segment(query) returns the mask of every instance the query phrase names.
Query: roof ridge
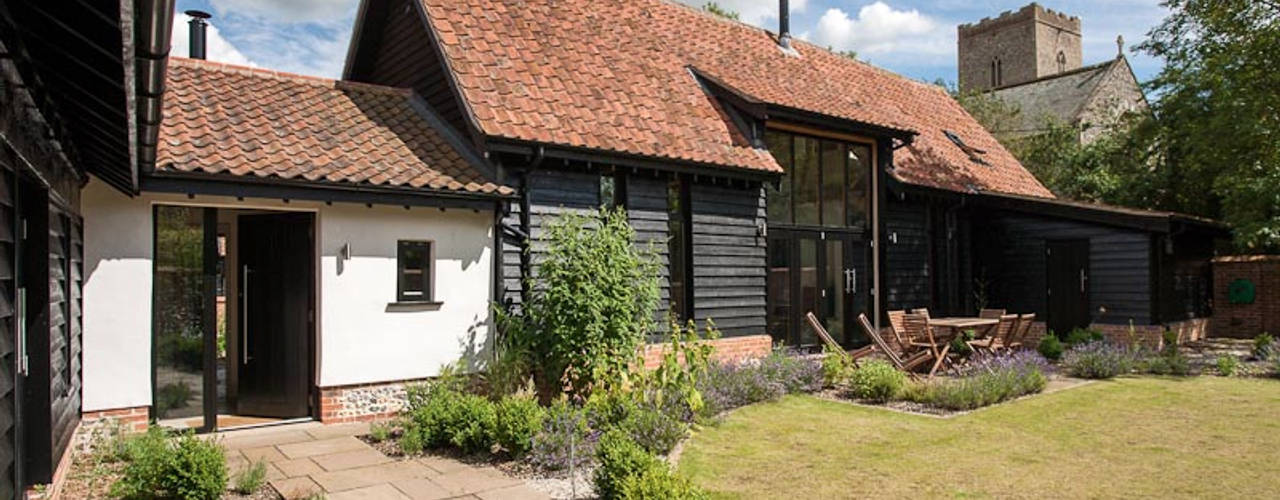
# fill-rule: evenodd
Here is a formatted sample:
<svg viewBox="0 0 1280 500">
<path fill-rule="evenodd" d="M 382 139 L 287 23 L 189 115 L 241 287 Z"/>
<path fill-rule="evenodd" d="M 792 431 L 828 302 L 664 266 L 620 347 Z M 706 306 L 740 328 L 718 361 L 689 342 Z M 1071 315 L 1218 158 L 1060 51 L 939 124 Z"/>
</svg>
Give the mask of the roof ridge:
<svg viewBox="0 0 1280 500">
<path fill-rule="evenodd" d="M 245 74 L 310 85 L 330 87 L 336 89 L 354 89 L 408 96 L 412 94 L 412 89 L 330 78 L 282 71 L 266 68 L 215 61 L 175 56 L 170 56 L 170 63 L 188 67 L 220 72 Z"/>
<path fill-rule="evenodd" d="M 986 92 L 992 92 L 1004 90 L 1055 79 L 1057 78 L 1069 76 L 1085 72 L 1102 69 L 1116 62 L 1119 58 L 1112 59 L 1096 63 L 1071 70 L 1044 76 L 1023 82 L 992 88 Z"/>
</svg>

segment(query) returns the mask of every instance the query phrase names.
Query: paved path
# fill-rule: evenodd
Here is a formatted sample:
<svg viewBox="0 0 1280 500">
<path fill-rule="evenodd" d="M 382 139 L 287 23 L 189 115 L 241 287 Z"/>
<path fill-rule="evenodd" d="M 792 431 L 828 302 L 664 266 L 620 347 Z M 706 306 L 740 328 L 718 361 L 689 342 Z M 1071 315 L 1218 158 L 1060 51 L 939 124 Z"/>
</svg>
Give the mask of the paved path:
<svg viewBox="0 0 1280 500">
<path fill-rule="evenodd" d="M 267 481 L 286 499 L 308 498 L 318 494 L 330 500 L 369 499 L 424 500 L 452 498 L 495 500 L 499 499 L 542 500 L 548 497 L 526 486 L 522 480 L 508 476 L 493 467 L 479 467 L 440 457 L 427 457 L 412 459 L 396 459 L 386 456 L 355 436 L 368 433 L 368 424 L 343 424 L 327 425 L 309 423 L 304 424 L 226 432 L 218 436 L 228 451 L 228 466 L 233 476 L 256 461 L 267 461 Z"/>
</svg>

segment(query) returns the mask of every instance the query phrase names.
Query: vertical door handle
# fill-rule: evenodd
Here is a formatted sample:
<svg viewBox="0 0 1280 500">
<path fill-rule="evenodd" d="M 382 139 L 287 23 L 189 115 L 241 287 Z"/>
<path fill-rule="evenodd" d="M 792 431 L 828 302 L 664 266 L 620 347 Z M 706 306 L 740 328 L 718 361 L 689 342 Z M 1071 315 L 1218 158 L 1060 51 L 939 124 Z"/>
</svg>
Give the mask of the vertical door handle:
<svg viewBox="0 0 1280 500">
<path fill-rule="evenodd" d="M 29 375 L 29 359 L 27 351 L 27 287 L 21 287 L 17 289 L 16 300 L 17 324 L 18 331 L 16 339 L 17 343 L 16 349 L 17 359 L 17 370 L 19 374 L 24 376 Z"/>
<path fill-rule="evenodd" d="M 1079 269 L 1080 291 L 1081 293 L 1085 293 L 1086 289 L 1086 276 L 1085 272 L 1083 268 Z"/>
<path fill-rule="evenodd" d="M 851 292 L 856 294 L 858 289 L 857 284 L 857 272 L 856 268 L 854 268 L 849 270 L 851 274 L 851 283 L 852 281 Z"/>
<path fill-rule="evenodd" d="M 248 307 L 249 299 L 248 290 L 250 270 L 246 264 L 242 269 L 242 279 L 240 285 L 241 289 L 240 292 L 242 301 L 241 312 L 243 320 L 241 327 L 242 340 L 241 344 L 242 364 L 247 364 L 251 359 L 248 352 L 249 348 L 248 336 L 249 330 L 249 311 Z"/>
</svg>

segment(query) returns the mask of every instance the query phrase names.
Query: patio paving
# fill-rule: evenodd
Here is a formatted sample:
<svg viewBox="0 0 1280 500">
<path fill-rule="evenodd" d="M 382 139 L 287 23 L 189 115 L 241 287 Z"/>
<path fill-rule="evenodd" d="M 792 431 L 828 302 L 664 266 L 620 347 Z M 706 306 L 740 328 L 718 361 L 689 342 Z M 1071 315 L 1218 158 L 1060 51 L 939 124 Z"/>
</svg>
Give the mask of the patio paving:
<svg viewBox="0 0 1280 500">
<path fill-rule="evenodd" d="M 258 460 L 268 463 L 267 478 L 272 487 L 287 500 L 306 498 L 319 494 L 331 500 L 376 499 L 414 500 L 431 500 L 451 498 L 482 499 L 542 500 L 550 497 L 528 487 L 522 480 L 511 477 L 492 467 L 470 465 L 447 458 L 434 456 L 410 459 L 389 458 L 356 437 L 368 433 L 368 423 L 326 425 L 308 423 L 277 427 L 232 431 L 219 434 L 218 438 L 227 449 L 228 465 L 232 476 Z"/>
</svg>

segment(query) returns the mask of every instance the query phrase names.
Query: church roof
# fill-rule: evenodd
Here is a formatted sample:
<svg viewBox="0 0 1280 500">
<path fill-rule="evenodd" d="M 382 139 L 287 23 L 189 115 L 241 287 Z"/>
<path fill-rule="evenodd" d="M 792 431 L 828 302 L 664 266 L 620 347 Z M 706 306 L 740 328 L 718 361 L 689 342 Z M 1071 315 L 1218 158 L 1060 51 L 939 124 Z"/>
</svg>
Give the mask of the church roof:
<svg viewBox="0 0 1280 500">
<path fill-rule="evenodd" d="M 1021 83 L 994 89 L 992 95 L 1009 104 L 1017 106 L 1020 111 L 1016 122 L 1011 128 L 1000 132 L 1021 135 L 1044 129 L 1047 120 L 1054 120 L 1067 124 L 1076 123 L 1084 109 L 1113 68 L 1121 68 L 1127 64 L 1121 56 L 1107 61 Z"/>
</svg>

